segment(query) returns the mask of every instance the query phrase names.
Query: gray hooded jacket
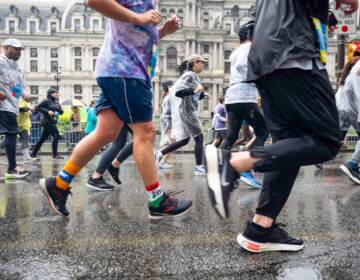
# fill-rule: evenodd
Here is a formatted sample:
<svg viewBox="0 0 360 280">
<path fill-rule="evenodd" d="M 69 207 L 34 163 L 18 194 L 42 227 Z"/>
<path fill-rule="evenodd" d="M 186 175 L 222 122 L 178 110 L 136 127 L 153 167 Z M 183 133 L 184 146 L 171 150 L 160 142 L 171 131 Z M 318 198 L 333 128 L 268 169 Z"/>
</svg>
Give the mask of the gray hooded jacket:
<svg viewBox="0 0 360 280">
<path fill-rule="evenodd" d="M 24 87 L 25 89 L 24 82 L 25 82 L 24 75 L 18 64 L 13 60 L 9 59 L 4 56 L 0 56 L 0 91 L 6 95 L 6 99 L 1 101 L 0 102 L 0 111 L 5 111 L 13 113 L 18 115 L 19 111 L 18 100 L 23 93 Z"/>
</svg>

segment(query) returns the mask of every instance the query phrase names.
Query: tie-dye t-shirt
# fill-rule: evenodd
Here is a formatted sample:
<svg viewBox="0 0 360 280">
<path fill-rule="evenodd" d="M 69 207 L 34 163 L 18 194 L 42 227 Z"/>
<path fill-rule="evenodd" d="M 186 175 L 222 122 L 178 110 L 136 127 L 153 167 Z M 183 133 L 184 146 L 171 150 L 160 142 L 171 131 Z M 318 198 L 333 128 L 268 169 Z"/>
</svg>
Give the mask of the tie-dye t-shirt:
<svg viewBox="0 0 360 280">
<path fill-rule="evenodd" d="M 148 73 L 148 65 L 151 58 L 154 44 L 158 45 L 159 41 L 159 34 L 158 27 L 154 25 L 141 26 L 106 18 L 106 30 L 104 42 L 97 59 L 95 72 L 97 77 L 111 77 L 134 78 L 142 79 L 147 81 L 151 80 Z M 137 13 L 142 13 L 155 8 L 155 0 L 116 0 L 119 4 Z"/>
</svg>

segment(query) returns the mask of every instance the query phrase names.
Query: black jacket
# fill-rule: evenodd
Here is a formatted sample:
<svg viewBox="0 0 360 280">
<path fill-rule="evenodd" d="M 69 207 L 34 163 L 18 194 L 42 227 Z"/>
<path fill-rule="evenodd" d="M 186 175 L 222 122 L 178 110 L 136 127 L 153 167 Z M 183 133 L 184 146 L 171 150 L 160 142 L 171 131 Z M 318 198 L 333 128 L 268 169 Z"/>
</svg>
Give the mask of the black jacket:
<svg viewBox="0 0 360 280">
<path fill-rule="evenodd" d="M 315 29 L 312 21 L 312 17 L 318 18 L 321 22 L 326 23 L 328 14 L 329 5 L 328 0 L 257 0 L 256 7 L 256 15 L 254 35 L 248 61 L 248 72 L 247 81 L 254 81 L 261 77 L 278 69 L 285 61 L 307 58 L 311 59 L 320 57 L 317 39 Z"/>
<path fill-rule="evenodd" d="M 44 100 L 35 107 L 35 110 L 40 112 L 41 114 L 41 119 L 40 124 L 44 126 L 45 125 L 56 124 L 57 122 L 57 118 L 59 114 L 63 114 L 63 111 L 58 101 L 59 100 L 57 100 L 50 96 L 48 96 L 48 98 Z M 52 112 L 56 113 L 58 113 L 53 116 L 51 116 L 47 113 L 50 111 L 54 111 Z"/>
</svg>

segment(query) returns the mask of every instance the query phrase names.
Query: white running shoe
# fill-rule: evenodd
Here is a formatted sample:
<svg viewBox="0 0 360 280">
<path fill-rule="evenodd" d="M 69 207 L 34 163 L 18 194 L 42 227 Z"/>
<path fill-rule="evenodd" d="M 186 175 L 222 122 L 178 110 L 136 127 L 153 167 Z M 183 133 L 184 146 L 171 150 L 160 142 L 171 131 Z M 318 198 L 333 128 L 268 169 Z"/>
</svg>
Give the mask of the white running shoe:
<svg viewBox="0 0 360 280">
<path fill-rule="evenodd" d="M 160 162 L 158 166 L 159 166 L 159 169 L 173 169 L 174 167 L 173 165 L 166 162 Z"/>
<path fill-rule="evenodd" d="M 204 167 L 202 166 L 200 167 L 195 167 L 194 175 L 199 176 L 204 176 L 206 175 L 206 171 Z"/>
</svg>

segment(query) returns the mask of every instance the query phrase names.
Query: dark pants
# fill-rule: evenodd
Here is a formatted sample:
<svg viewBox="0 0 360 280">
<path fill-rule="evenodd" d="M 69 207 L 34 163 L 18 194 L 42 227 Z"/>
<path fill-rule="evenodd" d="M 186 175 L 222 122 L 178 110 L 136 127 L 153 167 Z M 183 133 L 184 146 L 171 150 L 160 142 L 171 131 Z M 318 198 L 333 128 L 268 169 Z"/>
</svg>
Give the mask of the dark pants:
<svg viewBox="0 0 360 280">
<path fill-rule="evenodd" d="M 228 123 L 228 127 L 226 137 L 220 146 L 221 149 L 225 149 L 230 150 L 232 146 L 238 138 L 239 132 L 243 122 L 243 119 L 247 121 L 249 125 L 253 127 L 256 137 L 255 141 L 253 146 L 263 146 L 269 135 L 263 115 L 260 112 L 256 103 L 237 103 L 235 104 L 227 104 L 226 107 Z"/>
<path fill-rule="evenodd" d="M 128 137 L 129 129 L 126 125 L 121 131 L 116 140 L 114 140 L 112 144 L 106 150 L 102 155 L 100 160 L 96 168 L 96 172 L 103 174 L 110 166 L 112 162 L 117 156 L 119 154 L 126 144 L 127 139 Z"/>
<path fill-rule="evenodd" d="M 57 156 L 58 143 L 59 139 L 59 132 L 55 124 L 47 124 L 42 126 L 42 128 L 43 128 L 41 133 L 40 138 L 34 147 L 31 155 L 32 157 L 36 157 L 37 153 L 40 149 L 43 143 L 47 140 L 50 135 L 52 136 L 52 153 L 53 157 Z"/>
<path fill-rule="evenodd" d="M 298 69 L 290 69 L 278 70 L 261 78 L 256 84 L 260 92 L 267 125 L 273 140 L 273 145 L 261 147 L 255 147 L 250 151 L 253 157 L 262 159 L 255 164 L 255 171 L 265 172 L 262 189 L 256 213 L 265 216 L 276 219 L 288 198 L 301 166 L 317 164 L 333 159 L 339 151 L 340 143 L 339 121 L 333 93 L 326 70 L 320 70 L 315 67 L 310 72 Z"/>
<path fill-rule="evenodd" d="M 5 136 L 5 149 L 8 160 L 8 171 L 11 171 L 15 169 L 17 165 L 16 160 L 16 150 L 17 134 L 11 133 L 6 133 Z"/>
</svg>

